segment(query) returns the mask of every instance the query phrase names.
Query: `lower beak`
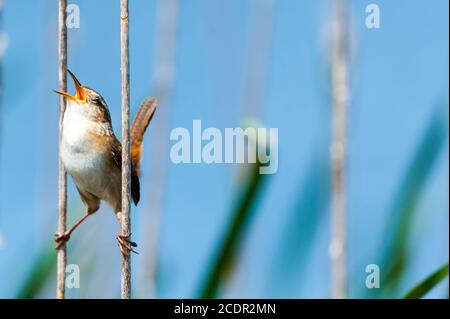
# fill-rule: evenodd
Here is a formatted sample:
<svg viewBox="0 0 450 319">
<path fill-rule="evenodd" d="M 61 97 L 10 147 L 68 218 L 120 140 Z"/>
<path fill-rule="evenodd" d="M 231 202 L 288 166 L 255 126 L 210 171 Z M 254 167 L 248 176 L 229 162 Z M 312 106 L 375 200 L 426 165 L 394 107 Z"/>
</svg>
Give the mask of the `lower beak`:
<svg viewBox="0 0 450 319">
<path fill-rule="evenodd" d="M 67 70 L 74 82 L 76 91 L 76 94 L 73 96 L 68 93 L 67 92 L 54 90 L 54 92 L 63 96 L 71 100 L 84 103 L 86 101 L 86 97 L 85 90 L 81 84 L 75 76 L 70 70 Z"/>
</svg>

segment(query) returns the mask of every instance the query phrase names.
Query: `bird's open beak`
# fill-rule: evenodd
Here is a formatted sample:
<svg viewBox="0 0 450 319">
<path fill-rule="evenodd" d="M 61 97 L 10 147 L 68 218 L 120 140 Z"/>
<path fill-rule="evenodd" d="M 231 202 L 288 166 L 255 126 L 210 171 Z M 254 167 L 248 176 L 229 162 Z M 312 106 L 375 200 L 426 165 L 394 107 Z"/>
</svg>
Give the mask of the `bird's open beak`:
<svg viewBox="0 0 450 319">
<path fill-rule="evenodd" d="M 70 70 L 67 70 L 74 82 L 76 90 L 76 94 L 73 96 L 68 93 L 67 92 L 54 90 L 55 93 L 62 95 L 68 99 L 81 103 L 85 103 L 86 101 L 86 97 L 85 90 L 81 84 L 75 76 Z"/>
</svg>

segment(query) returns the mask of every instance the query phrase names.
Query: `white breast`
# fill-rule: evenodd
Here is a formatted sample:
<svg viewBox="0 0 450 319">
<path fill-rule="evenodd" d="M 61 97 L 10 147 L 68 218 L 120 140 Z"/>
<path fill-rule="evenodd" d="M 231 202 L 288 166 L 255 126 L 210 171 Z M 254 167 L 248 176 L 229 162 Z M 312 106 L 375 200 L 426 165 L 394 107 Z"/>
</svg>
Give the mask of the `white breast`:
<svg viewBox="0 0 450 319">
<path fill-rule="evenodd" d="M 65 114 L 63 124 L 63 131 L 61 143 L 61 158 L 68 173 L 71 175 L 78 187 L 100 197 L 104 197 L 98 192 L 103 188 L 104 180 L 104 160 L 103 155 L 96 151 L 92 140 L 89 136 L 89 131 L 93 124 L 89 119 L 84 116 L 81 112 L 68 108 Z"/>
</svg>

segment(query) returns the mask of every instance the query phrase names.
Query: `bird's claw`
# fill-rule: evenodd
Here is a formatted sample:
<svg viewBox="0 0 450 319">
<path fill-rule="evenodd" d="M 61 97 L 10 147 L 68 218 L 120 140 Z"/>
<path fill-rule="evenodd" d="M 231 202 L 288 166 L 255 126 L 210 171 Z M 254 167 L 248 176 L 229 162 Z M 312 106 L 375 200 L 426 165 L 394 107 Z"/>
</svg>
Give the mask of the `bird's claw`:
<svg viewBox="0 0 450 319">
<path fill-rule="evenodd" d="M 138 247 L 136 246 L 138 245 L 134 242 L 129 240 L 129 237 L 131 236 L 118 235 L 117 238 L 119 248 L 121 251 L 123 255 L 127 256 L 132 252 L 136 254 L 138 254 L 139 253 L 132 248 Z"/>
<path fill-rule="evenodd" d="M 55 247 L 56 250 L 59 250 L 70 238 L 70 233 L 66 233 L 68 232 L 65 233 L 61 235 L 57 233 L 55 235 L 55 242 L 58 244 Z"/>
</svg>

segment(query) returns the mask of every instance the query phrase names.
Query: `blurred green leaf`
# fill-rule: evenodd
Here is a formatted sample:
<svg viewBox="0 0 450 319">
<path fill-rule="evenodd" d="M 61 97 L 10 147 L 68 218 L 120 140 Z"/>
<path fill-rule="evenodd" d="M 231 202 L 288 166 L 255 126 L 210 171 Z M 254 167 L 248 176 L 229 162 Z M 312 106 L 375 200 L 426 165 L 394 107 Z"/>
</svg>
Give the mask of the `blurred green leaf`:
<svg viewBox="0 0 450 319">
<path fill-rule="evenodd" d="M 406 294 L 403 298 L 406 299 L 416 299 L 421 298 L 432 289 L 448 276 L 449 272 L 449 266 L 448 262 L 445 264 L 425 279 L 415 287 Z"/>
<path fill-rule="evenodd" d="M 418 202 L 424 190 L 425 185 L 444 145 L 448 134 L 448 123 L 444 108 L 438 107 L 432 116 L 428 124 L 425 132 L 415 151 L 404 178 L 400 186 L 391 211 L 389 223 L 384 244 L 385 249 L 381 261 L 382 269 L 386 269 L 383 273 L 382 284 L 383 290 L 380 291 L 383 296 L 388 296 L 392 297 L 398 289 L 399 284 L 409 259 L 407 243 Z"/>
<path fill-rule="evenodd" d="M 53 246 L 50 245 L 43 248 L 42 249 L 31 266 L 31 270 L 27 277 L 24 281 L 16 296 L 17 299 L 29 299 L 36 298 L 38 294 L 50 278 L 52 275 L 56 274 L 56 254 Z"/>
<path fill-rule="evenodd" d="M 313 241 L 323 218 L 326 214 L 326 209 L 329 204 L 331 191 L 330 184 L 330 179 L 331 173 L 327 155 L 319 152 L 314 155 L 307 171 L 307 176 L 301 183 L 300 187 L 293 192 L 292 197 L 296 199 L 293 208 L 288 217 L 282 233 L 282 237 L 275 253 L 270 278 L 268 284 L 268 291 L 276 297 L 285 297 L 290 295 L 295 296 L 298 292 L 300 279 L 298 277 L 303 273 Z"/>
<path fill-rule="evenodd" d="M 230 221 L 222 241 L 216 252 L 217 252 L 212 261 L 204 280 L 201 284 L 201 288 L 199 294 L 200 298 L 215 298 L 218 294 L 221 282 L 229 270 L 231 263 L 235 256 L 238 248 L 238 243 L 245 234 L 248 228 L 249 224 L 257 203 L 260 197 L 262 187 L 267 175 L 263 175 L 259 173 L 260 164 L 252 164 L 247 166 L 249 168 L 248 173 L 248 181 L 239 193 L 236 198 Z"/>
</svg>

